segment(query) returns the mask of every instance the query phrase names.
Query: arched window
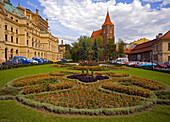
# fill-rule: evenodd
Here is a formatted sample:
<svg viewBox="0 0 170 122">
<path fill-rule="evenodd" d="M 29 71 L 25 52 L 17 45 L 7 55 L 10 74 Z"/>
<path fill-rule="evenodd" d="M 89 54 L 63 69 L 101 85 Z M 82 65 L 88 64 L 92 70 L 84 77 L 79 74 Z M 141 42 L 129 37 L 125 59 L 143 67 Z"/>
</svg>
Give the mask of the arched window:
<svg viewBox="0 0 170 122">
<path fill-rule="evenodd" d="M 18 54 L 18 50 L 16 50 L 16 54 Z"/>
<path fill-rule="evenodd" d="M 35 57 L 36 56 L 36 52 L 34 52 Z"/>
</svg>

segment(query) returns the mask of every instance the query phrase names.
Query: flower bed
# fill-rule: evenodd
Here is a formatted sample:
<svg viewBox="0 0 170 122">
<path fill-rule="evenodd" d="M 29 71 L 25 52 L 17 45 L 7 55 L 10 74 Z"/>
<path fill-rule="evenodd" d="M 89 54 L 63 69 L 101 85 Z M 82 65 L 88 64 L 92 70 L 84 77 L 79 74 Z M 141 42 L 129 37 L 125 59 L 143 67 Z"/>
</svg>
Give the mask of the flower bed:
<svg viewBox="0 0 170 122">
<path fill-rule="evenodd" d="M 97 71 L 103 71 L 105 68 L 102 66 L 74 66 L 73 65 L 74 69 L 79 70 L 84 70 Z"/>
<path fill-rule="evenodd" d="M 101 75 L 109 75 L 109 76 L 116 73 L 112 72 L 96 72 L 93 74 L 98 75 L 100 76 Z"/>
<path fill-rule="evenodd" d="M 81 74 L 81 72 L 69 71 L 60 71 L 60 73 L 71 74 Z"/>
<path fill-rule="evenodd" d="M 24 86 L 24 88 L 23 93 L 26 94 L 34 93 L 38 93 L 46 91 L 50 91 L 59 90 L 71 88 L 73 86 L 73 82 L 71 81 L 64 81 L 60 83 L 50 84 L 52 83 L 39 84 L 27 86 Z"/>
<path fill-rule="evenodd" d="M 151 93 L 150 90 L 137 87 L 131 86 L 127 86 L 119 84 L 117 84 L 110 82 L 104 82 L 106 83 L 102 83 L 102 88 L 112 90 L 110 91 L 115 91 L 128 94 L 131 95 L 136 95 L 146 97 L 151 97 Z"/>
<path fill-rule="evenodd" d="M 66 74 L 64 73 L 60 73 L 56 71 L 52 71 L 48 73 L 50 74 L 48 75 L 55 76 L 64 76 Z"/>
<path fill-rule="evenodd" d="M 162 90 L 166 89 L 166 86 L 163 84 L 157 81 L 155 81 L 147 79 L 135 77 L 130 77 L 132 78 L 126 78 L 117 80 L 120 82 L 131 82 L 135 85 L 136 85 L 152 90 Z"/>
<path fill-rule="evenodd" d="M 112 77 L 129 77 L 129 74 L 127 73 L 117 73 L 119 74 L 115 74 L 109 75 Z"/>
<path fill-rule="evenodd" d="M 106 93 L 101 91 L 95 90 L 91 90 L 91 88 L 86 86 L 86 87 L 81 88 L 83 87 L 76 88 L 72 90 L 62 91 L 54 93 L 32 95 L 28 97 L 29 99 L 43 103 L 49 103 L 55 106 L 59 106 L 72 108 L 79 109 L 89 109 L 106 108 L 129 107 L 134 106 L 140 104 L 145 101 L 145 100 L 139 97 L 128 96 L 124 95 L 119 95 L 115 93 Z"/>
</svg>

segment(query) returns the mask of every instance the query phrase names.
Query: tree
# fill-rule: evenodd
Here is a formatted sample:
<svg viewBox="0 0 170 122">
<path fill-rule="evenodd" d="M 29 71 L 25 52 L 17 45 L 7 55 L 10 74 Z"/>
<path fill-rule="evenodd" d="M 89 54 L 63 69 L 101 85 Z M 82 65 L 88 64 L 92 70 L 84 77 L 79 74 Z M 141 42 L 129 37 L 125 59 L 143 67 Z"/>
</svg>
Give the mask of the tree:
<svg viewBox="0 0 170 122">
<path fill-rule="evenodd" d="M 71 57 L 70 51 L 68 50 L 66 50 L 66 51 L 63 56 L 64 56 L 64 58 L 70 59 Z"/>
<path fill-rule="evenodd" d="M 82 47 L 83 43 L 84 40 L 86 44 L 87 53 L 86 57 L 87 55 L 87 59 L 90 59 L 91 58 L 92 48 L 93 43 L 90 38 L 91 37 L 84 36 L 80 36 L 78 39 L 79 46 Z"/>
<path fill-rule="evenodd" d="M 106 52 L 106 54 L 109 59 L 110 60 L 111 60 L 115 59 L 116 55 L 116 44 L 115 46 L 113 38 L 109 38 L 107 41 Z"/>
<path fill-rule="evenodd" d="M 120 58 L 124 57 L 124 48 L 125 44 L 123 40 L 121 39 L 119 39 L 118 54 L 118 55 Z"/>
<path fill-rule="evenodd" d="M 79 55 L 79 59 L 82 60 L 86 60 L 87 58 L 87 48 L 86 43 L 83 39 L 82 44 L 82 45 L 80 49 Z"/>
<path fill-rule="evenodd" d="M 100 36 L 96 38 L 97 43 L 98 47 L 99 54 L 99 58 L 101 58 L 103 52 L 102 47 L 103 49 L 103 38 L 104 37 Z"/>
<path fill-rule="evenodd" d="M 70 53 L 71 48 L 70 44 L 65 44 L 65 49 L 67 52 L 67 49 Z"/>
<path fill-rule="evenodd" d="M 73 60 L 74 61 L 78 61 L 79 59 L 79 51 L 80 47 L 78 43 L 76 42 L 72 43 L 73 47 L 72 46 L 70 53 L 71 51 L 71 57 Z"/>
<path fill-rule="evenodd" d="M 95 40 L 92 48 L 93 50 L 93 60 L 98 61 L 99 61 L 99 53 L 98 46 L 96 38 Z"/>
</svg>

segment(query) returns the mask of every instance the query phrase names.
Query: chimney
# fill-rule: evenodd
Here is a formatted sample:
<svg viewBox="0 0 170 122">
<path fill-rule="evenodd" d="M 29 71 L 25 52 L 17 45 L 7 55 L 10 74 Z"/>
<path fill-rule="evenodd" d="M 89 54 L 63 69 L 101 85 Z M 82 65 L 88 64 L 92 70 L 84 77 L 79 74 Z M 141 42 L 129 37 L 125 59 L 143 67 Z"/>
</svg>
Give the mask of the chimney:
<svg viewBox="0 0 170 122">
<path fill-rule="evenodd" d="M 157 39 L 161 38 L 163 34 L 161 33 L 160 33 L 156 36 L 156 40 Z"/>
<path fill-rule="evenodd" d="M 18 3 L 18 7 L 20 7 L 20 3 Z"/>
<path fill-rule="evenodd" d="M 39 11 L 37 8 L 36 11 L 37 16 Z"/>
<path fill-rule="evenodd" d="M 46 21 L 48 24 L 48 19 L 46 17 Z"/>
<path fill-rule="evenodd" d="M 61 40 L 61 45 L 63 45 L 63 40 Z"/>
</svg>

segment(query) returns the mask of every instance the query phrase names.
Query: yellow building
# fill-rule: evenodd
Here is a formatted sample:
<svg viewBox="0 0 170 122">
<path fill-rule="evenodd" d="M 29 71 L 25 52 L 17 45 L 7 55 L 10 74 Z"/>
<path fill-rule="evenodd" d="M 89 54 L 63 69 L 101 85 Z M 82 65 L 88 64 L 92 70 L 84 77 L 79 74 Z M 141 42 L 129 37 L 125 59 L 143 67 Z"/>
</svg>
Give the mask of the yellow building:
<svg viewBox="0 0 170 122">
<path fill-rule="evenodd" d="M 131 43 L 130 42 L 131 48 L 131 49 L 135 48 L 137 44 L 138 45 L 149 41 L 151 40 L 144 38 L 142 38 L 138 40 Z"/>
<path fill-rule="evenodd" d="M 63 56 L 63 52 L 59 52 L 59 48 L 58 44 L 59 42 L 58 38 L 53 36 L 48 30 L 48 19 L 46 19 L 46 21 L 38 14 L 38 10 L 37 9 L 35 14 L 29 10 L 22 8 L 19 4 L 17 8 L 13 6 L 12 5 L 9 0 L 0 0 L 0 62 L 2 62 L 11 58 L 16 55 L 17 56 L 23 56 L 27 58 L 38 57 L 40 57 L 51 60 L 57 60 L 62 58 Z"/>
<path fill-rule="evenodd" d="M 153 61 L 156 62 L 164 63 L 168 61 L 170 61 L 170 29 L 166 34 L 162 35 L 163 34 L 159 34 L 157 37 L 157 41 L 153 44 L 153 55 L 152 53 L 153 57 Z"/>
</svg>

